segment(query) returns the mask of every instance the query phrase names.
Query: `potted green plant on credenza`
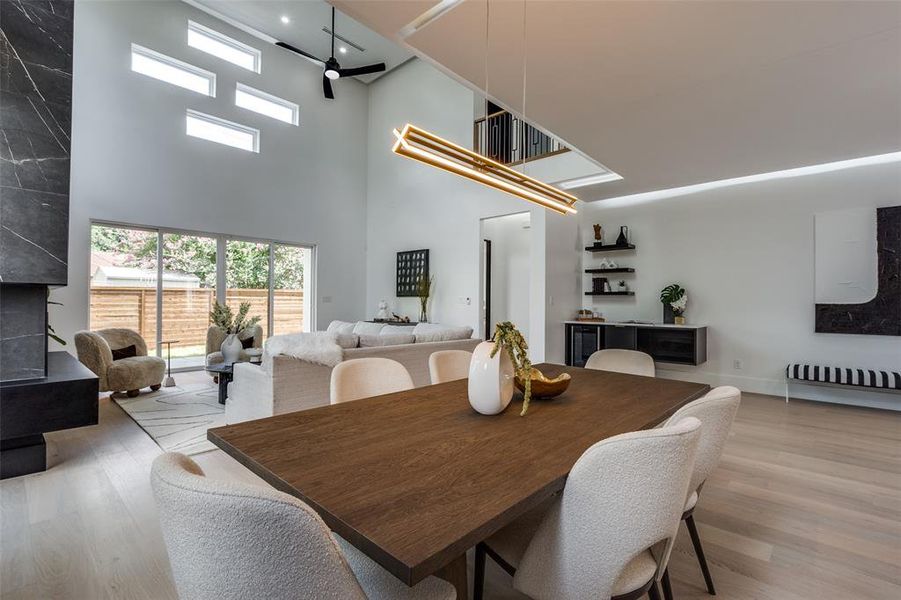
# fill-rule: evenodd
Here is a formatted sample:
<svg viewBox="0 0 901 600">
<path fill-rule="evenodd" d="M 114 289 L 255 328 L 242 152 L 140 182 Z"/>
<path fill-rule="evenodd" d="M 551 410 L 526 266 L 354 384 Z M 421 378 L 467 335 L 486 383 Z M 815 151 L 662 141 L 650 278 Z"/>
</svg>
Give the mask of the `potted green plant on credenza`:
<svg viewBox="0 0 901 600">
<path fill-rule="evenodd" d="M 667 324 L 685 324 L 685 317 L 683 315 L 688 299 L 686 290 L 677 283 L 673 283 L 663 288 L 660 295 L 660 299 L 663 305 L 663 322 Z"/>
</svg>

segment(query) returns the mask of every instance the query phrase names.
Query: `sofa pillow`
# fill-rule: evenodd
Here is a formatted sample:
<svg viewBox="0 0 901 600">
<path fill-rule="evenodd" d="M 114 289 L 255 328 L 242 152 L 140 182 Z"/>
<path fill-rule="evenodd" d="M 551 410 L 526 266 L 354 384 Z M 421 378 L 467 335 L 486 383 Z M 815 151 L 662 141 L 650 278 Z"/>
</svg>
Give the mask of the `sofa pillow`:
<svg viewBox="0 0 901 600">
<path fill-rule="evenodd" d="M 419 323 L 414 328 L 413 333 L 416 343 L 439 342 L 446 341 L 470 339 L 473 331 L 471 327 L 451 327 L 438 324 L 424 323 Z"/>
<path fill-rule="evenodd" d="M 352 332 L 360 336 L 367 335 L 378 335 L 385 326 L 383 323 L 369 323 L 361 321 L 355 324 Z"/>
<path fill-rule="evenodd" d="M 414 326 L 409 325 L 405 326 L 395 325 L 385 325 L 380 332 L 380 335 L 413 335 Z"/>
<path fill-rule="evenodd" d="M 132 345 L 117 349 L 111 349 L 112 357 L 114 361 L 119 360 L 126 358 L 137 357 L 137 352 L 136 345 L 132 344 Z"/>
<path fill-rule="evenodd" d="M 242 349 L 246 350 L 254 347 L 254 343 L 255 339 L 254 336 L 251 336 L 245 339 L 241 340 L 240 340 L 242 345 Z"/>
<path fill-rule="evenodd" d="M 405 334 L 377 335 L 360 335 L 360 347 L 375 347 L 390 346 L 408 344 L 413 344 L 415 340 L 411 333 Z"/>
<path fill-rule="evenodd" d="M 346 349 L 355 348 L 358 346 L 360 337 L 355 334 L 351 333 L 344 333 L 340 334 L 335 334 L 335 341 L 342 349 Z"/>
<path fill-rule="evenodd" d="M 329 333 L 342 334 L 349 334 L 353 333 L 355 323 L 351 322 L 346 322 L 337 320 L 333 320 L 328 326 L 326 331 Z"/>
</svg>

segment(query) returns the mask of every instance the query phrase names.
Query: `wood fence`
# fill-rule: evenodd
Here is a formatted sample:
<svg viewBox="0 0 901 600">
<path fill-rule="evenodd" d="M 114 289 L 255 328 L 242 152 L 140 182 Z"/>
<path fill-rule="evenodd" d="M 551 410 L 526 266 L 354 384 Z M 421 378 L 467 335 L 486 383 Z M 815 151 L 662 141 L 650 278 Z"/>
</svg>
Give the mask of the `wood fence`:
<svg viewBox="0 0 901 600">
<path fill-rule="evenodd" d="M 149 349 L 155 347 L 156 329 L 156 289 L 140 287 L 95 287 L 90 289 L 90 326 L 92 330 L 113 327 L 129 328 L 139 332 L 146 341 Z M 172 348 L 204 346 L 209 325 L 209 313 L 215 300 L 215 290 L 206 288 L 182 289 L 163 289 L 162 308 L 162 340 L 179 340 Z M 274 311 L 273 334 L 279 334 L 303 331 L 303 291 L 295 289 L 274 290 Z M 268 318 L 268 289 L 226 289 L 226 303 L 236 310 L 241 302 L 251 302 L 250 316 L 261 316 L 261 324 L 266 334 Z"/>
</svg>

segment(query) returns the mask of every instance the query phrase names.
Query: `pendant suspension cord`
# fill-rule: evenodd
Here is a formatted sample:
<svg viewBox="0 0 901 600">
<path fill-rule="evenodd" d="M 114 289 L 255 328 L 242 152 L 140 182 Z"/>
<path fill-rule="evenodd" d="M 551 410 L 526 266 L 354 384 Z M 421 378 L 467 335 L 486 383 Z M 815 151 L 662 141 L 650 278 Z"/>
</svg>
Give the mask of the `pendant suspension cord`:
<svg viewBox="0 0 901 600">
<path fill-rule="evenodd" d="M 485 37 L 486 44 L 485 49 L 484 74 L 485 109 L 486 123 L 486 133 L 488 130 L 488 118 L 489 112 L 488 108 L 489 96 L 489 57 L 490 41 L 489 32 L 490 10 L 490 0 L 486 0 L 486 14 Z"/>
<path fill-rule="evenodd" d="M 336 8 L 332 7 L 331 32 L 331 52 L 330 56 L 334 58 L 335 52 L 335 9 Z"/>
<path fill-rule="evenodd" d="M 526 123 L 526 103 L 527 69 L 527 32 L 526 28 L 527 20 L 527 4 L 528 0 L 523 0 L 523 51 L 522 100 L 521 140 L 522 145 L 521 149 L 522 157 L 522 172 L 525 176 L 527 165 L 527 145 L 528 127 Z"/>
</svg>

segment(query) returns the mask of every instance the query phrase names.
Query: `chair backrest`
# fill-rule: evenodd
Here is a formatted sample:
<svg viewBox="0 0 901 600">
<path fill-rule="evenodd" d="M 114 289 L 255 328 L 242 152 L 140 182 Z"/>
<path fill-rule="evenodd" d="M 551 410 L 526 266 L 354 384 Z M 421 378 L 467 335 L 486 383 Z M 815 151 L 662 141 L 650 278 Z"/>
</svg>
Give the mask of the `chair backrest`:
<svg viewBox="0 0 901 600">
<path fill-rule="evenodd" d="M 175 582 L 180 597 L 200 600 L 226 598 L 265 598 L 281 599 L 328 598 L 365 599 L 365 595 L 328 528 L 312 509 L 297 499 L 272 489 L 235 482 L 207 479 L 196 463 L 184 455 L 170 452 L 158 457 L 151 467 L 151 482 Z"/>
<path fill-rule="evenodd" d="M 711 474 L 719 462 L 723 449 L 742 398 L 740 390 L 731 386 L 720 386 L 710 391 L 703 397 L 684 406 L 668 420 L 667 425 L 674 424 L 687 417 L 694 417 L 701 421 L 701 435 L 688 494 L 698 490 Z"/>
<path fill-rule="evenodd" d="M 206 342 L 206 354 L 208 354 L 219 351 L 223 342 L 227 336 L 224 329 L 216 325 L 212 325 L 208 328 Z M 239 339 L 245 340 L 249 337 L 253 337 L 253 348 L 262 348 L 263 342 L 263 330 L 261 326 L 257 324 L 242 331 L 239 335 Z"/>
<path fill-rule="evenodd" d="M 464 350 L 445 350 L 432 353 L 429 357 L 429 368 L 431 383 L 436 384 L 467 378 L 472 358 L 472 353 Z"/>
<path fill-rule="evenodd" d="M 137 356 L 147 356 L 147 347 L 145 342 L 139 333 L 130 329 L 122 328 L 109 328 L 95 331 L 95 333 L 105 339 L 111 349 L 120 349 L 132 345 L 136 345 L 136 352 Z"/>
<path fill-rule="evenodd" d="M 414 385 L 412 379 L 404 366 L 398 362 L 390 359 L 374 357 L 343 361 L 334 367 L 331 374 L 330 387 L 330 402 L 334 404 L 406 390 L 413 389 Z"/>
<path fill-rule="evenodd" d="M 655 366 L 653 358 L 644 352 L 621 349 L 606 349 L 594 352 L 589 358 L 584 367 L 588 369 L 603 370 L 651 377 L 655 377 Z"/>
<path fill-rule="evenodd" d="M 674 538 L 682 513 L 700 432 L 700 422 L 694 418 L 686 418 L 674 426 L 619 435 L 595 444 L 580 457 L 569 474 L 561 499 L 549 510 L 528 547 L 514 577 L 514 588 L 536 599 L 610 598 L 615 583 L 627 564 L 641 552 L 652 549 L 661 555 L 668 540 Z"/>
</svg>

